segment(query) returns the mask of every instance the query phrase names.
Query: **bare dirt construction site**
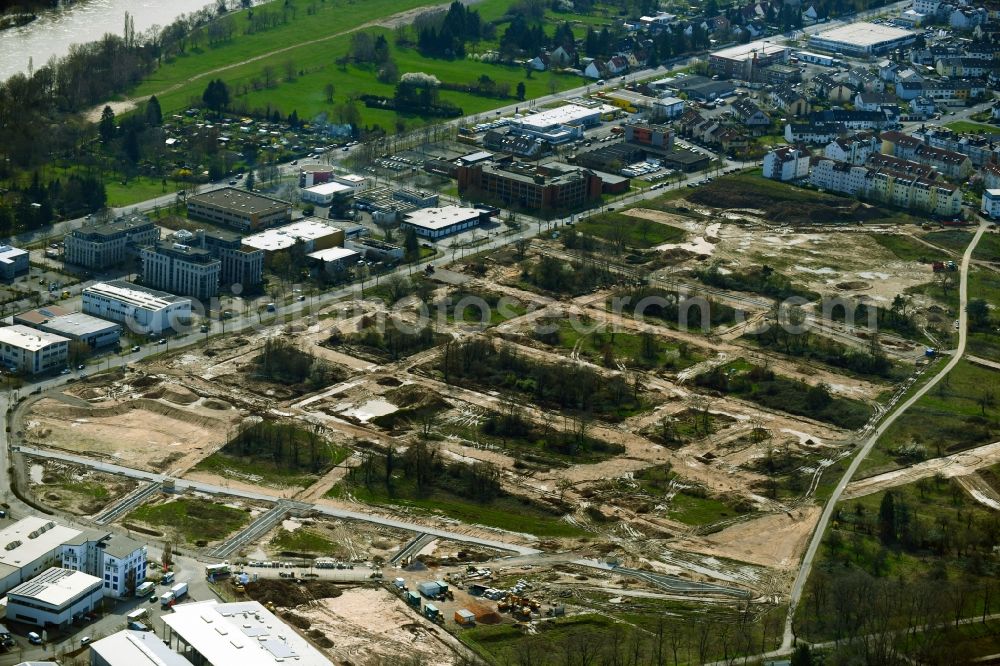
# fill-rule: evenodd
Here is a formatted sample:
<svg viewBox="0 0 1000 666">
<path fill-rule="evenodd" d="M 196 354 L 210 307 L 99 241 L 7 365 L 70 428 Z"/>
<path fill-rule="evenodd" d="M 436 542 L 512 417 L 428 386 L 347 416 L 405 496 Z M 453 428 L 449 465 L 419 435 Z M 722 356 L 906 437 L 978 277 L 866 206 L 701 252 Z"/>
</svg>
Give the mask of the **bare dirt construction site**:
<svg viewBox="0 0 1000 666">
<path fill-rule="evenodd" d="M 289 603 L 301 630 L 342 664 L 388 663 L 399 654 L 417 655 L 427 664 L 449 664 L 466 649 L 499 662 L 517 637 L 557 640 L 543 626 L 575 622 L 601 636 L 608 618 L 666 615 L 728 626 L 739 612 L 751 612 L 769 644 L 769 618 L 780 613 L 825 495 L 845 470 L 860 431 L 876 416 L 934 339 L 949 343 L 947 299 L 938 297 L 929 263 L 905 258 L 926 249 L 929 257 L 948 256 L 909 231 L 875 243 L 873 231 L 894 228 L 871 210 L 832 211 L 835 224 L 810 226 L 799 218 L 785 224 L 759 206 L 712 209 L 701 198 L 674 198 L 617 214 L 582 245 L 568 229 L 450 265 L 447 278 L 422 275 L 381 284 L 366 299 L 331 305 L 288 322 L 219 338 L 37 397 L 20 412 L 17 430 L 26 445 L 301 503 L 309 508 L 264 525 L 228 556 L 234 560 L 329 558 L 381 567 L 384 579 Z M 124 518 L 128 523 L 209 549 L 267 514 L 269 502 L 189 493 L 186 497 L 153 497 Z M 85 515 L 136 488 L 49 461 L 37 463 L 38 501 L 64 507 L 97 483 L 109 487 Z M 893 313 L 895 327 L 878 336 L 820 312 L 820 296 L 839 296 Z M 801 295 L 807 334 L 795 339 L 766 335 L 774 301 Z M 616 246 L 620 218 L 670 227 L 669 241 Z M 437 538 L 392 526 L 393 519 L 522 548 L 520 554 Z M 680 326 L 675 315 L 689 296 L 703 296 L 712 309 L 705 329 Z M 979 465 L 997 461 L 996 450 L 954 459 L 972 492 L 994 499 L 973 476 Z M 859 496 L 903 481 L 884 475 L 851 486 L 847 496 Z M 417 584 L 449 580 L 451 590 L 406 600 Z M 487 304 L 490 313 L 480 319 L 453 307 L 462 298 Z M 475 629 L 456 626 L 454 614 L 467 609 L 479 619 Z M 615 308 L 625 299 L 655 299 L 655 309 Z M 321 515 L 320 510 L 364 513 L 374 522 Z M 429 321 L 420 320 L 419 299 L 435 299 Z M 425 616 L 428 601 L 438 607 L 444 621 Z M 198 538 L 199 519 L 218 529 Z M 941 466 L 928 465 L 909 474 L 936 474 Z M 501 296 L 508 298 L 506 315 L 495 316 Z M 204 506 L 213 501 L 221 506 L 218 517 Z M 172 527 L 172 515 L 194 521 Z"/>
</svg>

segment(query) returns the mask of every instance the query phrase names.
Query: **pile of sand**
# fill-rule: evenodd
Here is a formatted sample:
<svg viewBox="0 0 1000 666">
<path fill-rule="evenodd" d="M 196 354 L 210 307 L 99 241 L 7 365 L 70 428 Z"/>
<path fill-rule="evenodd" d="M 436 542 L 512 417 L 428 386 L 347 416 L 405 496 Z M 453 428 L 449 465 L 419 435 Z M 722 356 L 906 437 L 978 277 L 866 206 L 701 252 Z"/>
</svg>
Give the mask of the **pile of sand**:
<svg viewBox="0 0 1000 666">
<path fill-rule="evenodd" d="M 174 385 L 170 385 L 163 390 L 162 398 L 172 403 L 186 405 L 196 402 L 200 398 L 197 394 L 185 387 Z"/>
</svg>

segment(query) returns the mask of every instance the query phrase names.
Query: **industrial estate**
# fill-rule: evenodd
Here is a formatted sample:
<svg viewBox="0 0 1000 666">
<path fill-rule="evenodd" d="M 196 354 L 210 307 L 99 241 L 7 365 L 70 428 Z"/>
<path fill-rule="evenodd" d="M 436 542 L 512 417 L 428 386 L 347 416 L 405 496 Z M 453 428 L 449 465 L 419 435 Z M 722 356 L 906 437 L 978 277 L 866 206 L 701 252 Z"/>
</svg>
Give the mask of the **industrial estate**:
<svg viewBox="0 0 1000 666">
<path fill-rule="evenodd" d="M 600 3 L 487 0 L 438 6 L 401 2 L 221 2 L 157 32 L 115 35 L 0 85 L 0 359 L 5 426 L 0 454 L 0 664 L 231 666 L 386 664 L 660 665 L 671 664 L 983 664 L 1000 662 L 1000 233 L 1000 4 L 919 0 L 889 4 L 809 2 Z M 26 98 L 42 110 L 18 116 Z"/>
</svg>

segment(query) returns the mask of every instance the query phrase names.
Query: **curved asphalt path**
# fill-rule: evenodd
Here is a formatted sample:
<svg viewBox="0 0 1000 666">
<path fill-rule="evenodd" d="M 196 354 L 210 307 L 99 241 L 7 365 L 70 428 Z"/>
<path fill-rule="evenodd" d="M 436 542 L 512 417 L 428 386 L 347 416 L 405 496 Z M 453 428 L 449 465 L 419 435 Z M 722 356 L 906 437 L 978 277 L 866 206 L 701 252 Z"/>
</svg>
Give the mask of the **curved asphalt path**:
<svg viewBox="0 0 1000 666">
<path fill-rule="evenodd" d="M 987 223 L 980 223 L 978 230 L 963 254 L 961 270 L 959 313 L 959 343 L 951 358 L 945 366 L 921 388 L 881 423 L 866 440 L 829 498 L 813 534 L 792 588 L 786 620 L 782 646 L 775 654 L 785 653 L 791 650 L 794 638 L 793 627 L 794 614 L 815 561 L 815 557 L 834 509 L 841 495 L 860 465 L 886 430 L 903 414 L 929 391 L 959 363 L 965 351 L 967 340 L 967 329 L 968 273 L 973 253 L 987 227 Z"/>
</svg>

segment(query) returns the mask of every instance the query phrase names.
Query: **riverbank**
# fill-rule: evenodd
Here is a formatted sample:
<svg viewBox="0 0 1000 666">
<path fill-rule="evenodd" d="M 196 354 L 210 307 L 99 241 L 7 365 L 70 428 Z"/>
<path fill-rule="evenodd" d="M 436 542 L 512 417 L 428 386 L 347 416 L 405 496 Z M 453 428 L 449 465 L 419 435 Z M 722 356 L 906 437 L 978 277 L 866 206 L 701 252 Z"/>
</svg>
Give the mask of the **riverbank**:
<svg viewBox="0 0 1000 666">
<path fill-rule="evenodd" d="M 37 20 L 38 15 L 33 13 L 18 13 L 16 14 L 9 14 L 0 16 L 0 31 L 7 30 L 23 26 Z"/>
</svg>

